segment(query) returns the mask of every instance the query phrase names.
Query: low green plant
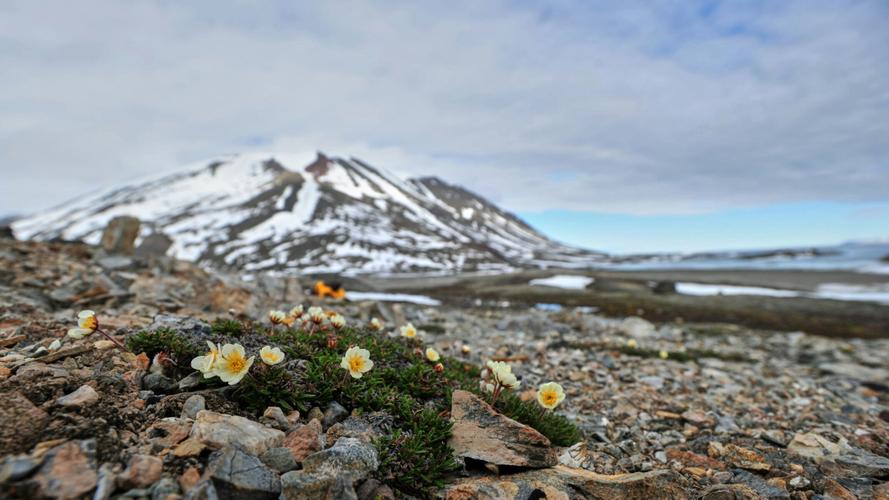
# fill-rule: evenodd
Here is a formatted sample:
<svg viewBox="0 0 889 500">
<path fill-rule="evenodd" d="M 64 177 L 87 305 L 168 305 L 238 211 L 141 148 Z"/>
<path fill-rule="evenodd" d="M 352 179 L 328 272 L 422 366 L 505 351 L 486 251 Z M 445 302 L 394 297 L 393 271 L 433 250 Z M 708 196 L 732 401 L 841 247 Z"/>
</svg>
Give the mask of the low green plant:
<svg viewBox="0 0 889 500">
<path fill-rule="evenodd" d="M 241 322 L 231 319 L 223 319 L 221 318 L 214 321 L 211 325 L 211 330 L 214 334 L 237 337 L 244 333 L 246 327 Z"/>
<path fill-rule="evenodd" d="M 519 422 L 534 428 L 549 439 L 554 445 L 563 446 L 569 446 L 580 441 L 582 437 L 578 428 L 565 417 L 551 411 L 546 411 L 535 402 L 522 401 L 517 395 L 511 392 L 503 392 L 497 400 L 494 406 L 500 412 Z"/>
<path fill-rule="evenodd" d="M 180 366 L 188 366 L 192 358 L 201 354 L 202 348 L 190 342 L 172 329 L 163 328 L 153 331 L 142 331 L 126 338 L 126 346 L 134 353 L 145 352 L 149 359 L 160 352 L 166 352 Z"/>
<path fill-rule="evenodd" d="M 224 320 L 213 323 L 213 337 L 236 337 L 246 345 L 278 345 L 286 355 L 285 362 L 269 367 L 257 360 L 253 369 L 235 387 L 232 397 L 245 411 L 258 415 L 269 405 L 306 412 L 313 407 L 323 407 L 335 400 L 351 411 L 361 413 L 384 411 L 393 416 L 393 431 L 375 442 L 381 461 L 376 477 L 406 493 L 426 497 L 459 467 L 448 444 L 452 424 L 449 418 L 452 392 L 457 389 L 469 390 L 484 397 L 489 396 L 479 392 L 479 367 L 454 358 L 442 357 L 443 371 L 437 372 L 423 354 L 421 342 L 415 339 L 391 338 L 362 329 L 344 328 L 336 333 L 332 348 L 326 333 L 311 333 L 299 328 L 266 328 L 255 324 Z M 512 393 L 504 393 L 497 402 L 497 409 L 509 417 L 535 428 L 557 445 L 572 444 L 579 440 L 579 431 L 565 417 L 543 412 L 535 402 L 524 402 Z M 170 353 L 181 366 L 189 366 L 190 357 L 206 354 L 203 345 L 194 345 L 173 331 L 161 329 L 154 332 L 142 332 L 129 338 L 127 344 L 135 352 L 145 351 L 150 357 L 161 350 Z M 353 378 L 340 365 L 343 354 L 352 345 L 369 350 L 374 367 L 360 378 Z"/>
<path fill-rule="evenodd" d="M 451 449 L 447 447 L 447 442 L 450 437 L 452 423 L 433 410 L 424 409 L 414 415 L 408 428 L 400 428 L 375 442 L 381 458 L 380 465 L 376 473 L 378 478 L 405 491 L 415 491 L 418 485 L 441 487 L 445 476 L 460 467 L 454 458 Z"/>
</svg>

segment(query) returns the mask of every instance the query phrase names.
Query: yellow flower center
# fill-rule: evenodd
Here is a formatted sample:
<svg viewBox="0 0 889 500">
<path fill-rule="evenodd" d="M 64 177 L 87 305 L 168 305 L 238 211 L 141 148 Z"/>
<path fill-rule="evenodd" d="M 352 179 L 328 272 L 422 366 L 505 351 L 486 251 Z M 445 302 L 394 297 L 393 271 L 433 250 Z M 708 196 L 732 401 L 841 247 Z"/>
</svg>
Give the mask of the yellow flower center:
<svg viewBox="0 0 889 500">
<path fill-rule="evenodd" d="M 243 370 L 246 365 L 246 361 L 244 357 L 237 353 L 233 353 L 230 357 L 226 358 L 227 364 L 228 362 L 229 371 L 237 373 Z"/>
<path fill-rule="evenodd" d="M 93 330 L 97 329 L 98 325 L 97 317 L 93 316 L 84 319 L 83 324 L 83 328 Z"/>
<path fill-rule="evenodd" d="M 352 356 L 349 361 L 350 371 L 360 371 L 364 367 L 365 363 L 363 358 L 359 356 Z"/>
<path fill-rule="evenodd" d="M 548 405 L 554 405 L 557 401 L 558 397 L 555 391 L 543 391 L 542 398 L 544 402 Z"/>
<path fill-rule="evenodd" d="M 269 362 L 275 362 L 279 359 L 277 355 L 275 353 L 271 352 L 265 355 L 266 360 Z"/>
</svg>

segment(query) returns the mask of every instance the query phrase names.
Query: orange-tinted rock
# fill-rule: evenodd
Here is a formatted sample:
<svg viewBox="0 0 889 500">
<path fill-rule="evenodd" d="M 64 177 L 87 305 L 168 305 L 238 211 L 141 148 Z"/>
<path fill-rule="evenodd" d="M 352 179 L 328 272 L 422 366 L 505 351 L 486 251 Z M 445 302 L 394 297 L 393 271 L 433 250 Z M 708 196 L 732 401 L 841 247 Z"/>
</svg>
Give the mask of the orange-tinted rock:
<svg viewBox="0 0 889 500">
<path fill-rule="evenodd" d="M 558 457 L 549 440 L 533 428 L 519 423 L 499 413 L 488 404 L 470 392 L 460 390 L 453 392 L 451 413 L 454 424 L 449 445 L 454 451 L 455 456 L 474 459 L 498 465 L 533 467 L 549 467 L 558 463 Z"/>
<path fill-rule="evenodd" d="M 312 419 L 309 423 L 287 434 L 284 439 L 282 446 L 288 448 L 296 461 L 301 463 L 307 456 L 319 451 L 323 448 L 322 435 L 322 425 L 318 419 Z"/>
<path fill-rule="evenodd" d="M 64 500 L 80 498 L 90 492 L 96 487 L 98 478 L 96 470 L 95 457 L 95 441 L 91 440 L 66 442 L 52 449 L 47 453 L 43 465 L 32 479 L 35 484 L 39 496 Z"/>
</svg>

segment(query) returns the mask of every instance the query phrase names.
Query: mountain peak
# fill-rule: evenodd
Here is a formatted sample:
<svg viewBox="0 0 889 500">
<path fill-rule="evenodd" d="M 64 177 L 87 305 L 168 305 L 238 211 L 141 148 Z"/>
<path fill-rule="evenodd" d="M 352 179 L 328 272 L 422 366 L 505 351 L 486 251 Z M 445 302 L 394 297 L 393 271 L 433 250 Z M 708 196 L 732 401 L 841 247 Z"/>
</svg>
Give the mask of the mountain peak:
<svg viewBox="0 0 889 500">
<path fill-rule="evenodd" d="M 143 238 L 152 230 L 161 230 L 173 239 L 172 255 L 214 266 L 251 271 L 271 271 L 281 273 L 342 272 L 348 273 L 479 270 L 551 265 L 587 265 L 600 255 L 554 243 L 513 215 L 468 190 L 433 176 L 404 180 L 355 158 L 332 157 L 318 151 L 314 157 L 286 154 L 247 154 L 217 159 L 200 168 L 109 191 L 15 222 L 14 229 L 20 237 L 38 239 L 65 238 L 97 242 L 106 223 L 116 215 L 133 215 L 145 221 Z"/>
</svg>

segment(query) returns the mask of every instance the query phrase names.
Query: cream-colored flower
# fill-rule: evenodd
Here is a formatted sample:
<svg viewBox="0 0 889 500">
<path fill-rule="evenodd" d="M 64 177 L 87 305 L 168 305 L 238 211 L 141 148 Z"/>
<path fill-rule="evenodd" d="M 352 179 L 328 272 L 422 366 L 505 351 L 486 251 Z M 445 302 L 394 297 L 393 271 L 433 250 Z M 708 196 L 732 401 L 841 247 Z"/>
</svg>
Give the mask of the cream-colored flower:
<svg viewBox="0 0 889 500">
<path fill-rule="evenodd" d="M 547 409 L 553 409 L 561 403 L 565 398 L 565 394 L 563 389 L 560 384 L 553 382 L 549 382 L 539 386 L 537 393 L 537 402 L 543 407 Z"/>
<path fill-rule="evenodd" d="M 285 312 L 278 310 L 269 310 L 268 315 L 269 321 L 274 325 L 285 324 L 288 316 Z"/>
<path fill-rule="evenodd" d="M 349 371 L 349 374 L 354 378 L 360 378 L 373 367 L 374 363 L 370 358 L 370 354 L 368 350 L 353 346 L 348 349 L 342 359 L 341 363 L 341 367 Z"/>
<path fill-rule="evenodd" d="M 277 347 L 264 346 L 260 351 L 260 357 L 263 362 L 268 365 L 275 365 L 280 363 L 285 359 L 285 355 L 281 349 Z"/>
<path fill-rule="evenodd" d="M 209 350 L 207 354 L 203 356 L 198 356 L 191 360 L 191 367 L 203 374 L 204 378 L 211 378 L 217 375 L 214 371 L 215 366 L 219 353 L 219 346 L 207 340 L 207 343 Z"/>
<path fill-rule="evenodd" d="M 89 310 L 83 310 L 78 315 L 78 327 L 76 328 L 69 329 L 67 333 L 70 337 L 77 339 L 81 339 L 95 332 L 98 328 L 98 322 L 95 311 Z"/>
<path fill-rule="evenodd" d="M 335 314 L 329 318 L 329 322 L 334 328 L 338 330 L 343 328 L 347 324 L 343 316 L 339 314 Z"/>
<path fill-rule="evenodd" d="M 369 328 L 374 331 L 378 332 L 382 330 L 384 327 L 383 323 L 377 318 L 372 318 L 369 323 Z"/>
<path fill-rule="evenodd" d="M 298 319 L 302 317 L 304 313 L 304 308 L 302 304 L 299 304 L 291 309 L 289 313 L 289 316 L 295 319 Z"/>
<path fill-rule="evenodd" d="M 633 349 L 637 348 L 638 345 L 636 340 L 634 339 L 629 339 L 626 344 L 629 348 Z"/>
<path fill-rule="evenodd" d="M 417 335 L 417 331 L 415 327 L 411 323 L 407 323 L 407 324 L 401 327 L 400 330 L 401 336 L 408 338 L 415 338 Z"/>
<path fill-rule="evenodd" d="M 494 384 L 481 379 L 480 384 L 480 390 L 487 391 L 485 392 L 493 393 L 495 388 Z"/>
<path fill-rule="evenodd" d="M 239 344 L 224 344 L 219 351 L 218 357 L 214 365 L 214 372 L 223 382 L 227 382 L 230 385 L 236 385 L 247 374 L 254 361 L 254 357 L 246 358 L 244 347 Z"/>
<path fill-rule="evenodd" d="M 325 317 L 324 310 L 320 307 L 314 306 L 316 307 L 310 307 L 307 312 L 310 320 L 311 321 L 316 324 L 320 324 L 324 321 Z"/>
<path fill-rule="evenodd" d="M 510 365 L 504 362 L 492 361 L 488 361 L 487 366 L 490 371 L 492 379 L 505 388 L 512 389 L 517 388 L 520 384 L 516 376 L 512 373 Z"/>
<path fill-rule="evenodd" d="M 430 347 L 426 349 L 425 354 L 427 359 L 432 362 L 438 362 L 440 358 L 439 354 L 436 350 L 431 347 Z"/>
<path fill-rule="evenodd" d="M 464 344 L 461 348 L 461 352 L 464 354 L 469 354 L 471 351 L 471 349 L 469 345 Z"/>
<path fill-rule="evenodd" d="M 661 350 L 659 353 L 659 357 L 664 360 L 668 359 L 669 355 L 669 353 L 665 350 Z"/>
</svg>

